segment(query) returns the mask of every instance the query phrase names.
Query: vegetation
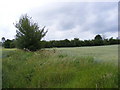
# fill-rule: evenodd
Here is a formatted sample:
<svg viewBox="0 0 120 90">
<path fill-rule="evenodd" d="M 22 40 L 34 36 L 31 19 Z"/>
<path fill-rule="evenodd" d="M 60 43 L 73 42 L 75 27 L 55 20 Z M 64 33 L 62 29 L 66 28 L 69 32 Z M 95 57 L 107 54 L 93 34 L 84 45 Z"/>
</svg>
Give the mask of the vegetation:
<svg viewBox="0 0 120 90">
<path fill-rule="evenodd" d="M 117 57 L 118 51 L 118 45 L 111 45 L 113 46 L 108 46 L 88 47 L 67 48 L 54 48 L 42 50 L 34 52 L 26 52 L 21 50 L 15 49 L 3 49 L 3 68 L 2 66 L 3 72 L 3 88 L 117 88 L 118 86 L 118 55 Z"/>
<path fill-rule="evenodd" d="M 7 39 L 3 44 L 4 48 L 15 48 L 15 44 L 14 39 L 12 40 Z"/>
<path fill-rule="evenodd" d="M 44 27 L 41 29 L 39 29 L 38 24 L 33 22 L 32 22 L 31 18 L 26 15 L 25 15 L 21 17 L 19 21 L 15 26 L 18 30 L 15 32 L 17 32 L 16 37 L 16 44 L 17 48 L 24 49 L 24 48 L 30 50 L 31 51 L 35 51 L 41 49 L 41 43 L 40 42 L 42 38 L 46 35 L 47 31 L 46 32 L 44 31 L 45 27 Z"/>
<path fill-rule="evenodd" d="M 103 45 L 103 41 L 101 35 L 96 35 L 94 41 L 94 43 L 96 46 Z"/>
<path fill-rule="evenodd" d="M 39 41 L 40 45 L 40 48 L 45 48 L 60 47 L 75 47 L 90 46 L 94 46 L 109 45 L 120 44 L 120 39 L 113 39 L 113 37 L 112 37 L 109 39 L 103 39 L 100 35 L 96 35 L 94 39 L 92 40 L 86 40 L 82 41 L 84 40 L 79 40 L 79 38 L 74 38 L 74 40 L 69 40 L 67 39 L 63 40 L 59 40 L 45 41 L 46 40 Z M 10 48 L 14 47 L 15 47 L 15 40 L 13 40 L 15 39 L 11 40 L 7 39 L 4 43 L 8 43 L 4 45 L 4 44 L 2 45 L 6 48 Z M 11 47 L 11 43 L 12 43 L 12 47 Z M 9 40 L 10 42 L 7 41 Z M 37 45 L 36 43 L 35 45 Z M 28 45 L 29 47 L 29 44 Z"/>
<path fill-rule="evenodd" d="M 67 40 L 69 39 L 62 40 L 56 41 L 58 40 L 46 41 L 42 41 L 42 43 L 45 48 L 58 47 L 75 47 L 90 46 L 94 46 L 109 45 L 120 44 L 120 39 L 112 39 L 114 38 L 106 39 L 96 39 L 96 36 L 95 39 L 91 40 L 86 40 L 82 41 L 84 40 L 79 40 L 79 38 L 74 38 L 74 40 Z"/>
<path fill-rule="evenodd" d="M 57 40 L 47 41 L 41 39 L 46 35 L 47 31 L 45 33 L 45 26 L 41 29 L 39 29 L 38 24 L 33 22 L 29 16 L 25 15 L 20 18 L 18 23 L 14 24 L 17 29 L 17 31 L 16 38 L 12 40 L 7 39 L 7 41 L 4 36 L 1 43 L 0 41 L 0 45 L 4 46 L 4 48 L 0 47 L 0 51 L 4 51 L 0 53 L 1 54 L 0 63 L 2 60 L 2 65 L 0 65 L 0 69 L 2 69 L 2 72 L 0 72 L 0 76 L 2 76 L 2 87 L 5 88 L 118 88 L 118 82 L 120 82 L 120 80 L 118 80 L 118 75 L 120 75 L 118 71 L 118 56 L 117 58 L 118 50 L 118 45 L 112 45 L 115 44 L 120 44 L 120 39 L 112 39 L 114 38 L 106 39 L 101 37 L 101 35 L 96 35 L 94 39 L 92 40 L 79 40 L 79 38 L 74 38 L 74 40 L 68 40 L 68 39 L 56 41 Z M 81 47 L 83 46 L 98 46 L 96 47 Z M 7 48 L 15 48 L 15 47 L 19 49 L 4 49 Z M 66 48 L 55 48 L 57 47 L 68 47 Z M 70 47 L 78 47 L 76 48 L 68 48 Z M 26 52 L 28 51 L 35 51 L 33 52 Z M 101 45 L 105 45 L 103 46 L 99 46 Z M 110 45 L 109 46 L 105 46 L 106 45 Z"/>
</svg>

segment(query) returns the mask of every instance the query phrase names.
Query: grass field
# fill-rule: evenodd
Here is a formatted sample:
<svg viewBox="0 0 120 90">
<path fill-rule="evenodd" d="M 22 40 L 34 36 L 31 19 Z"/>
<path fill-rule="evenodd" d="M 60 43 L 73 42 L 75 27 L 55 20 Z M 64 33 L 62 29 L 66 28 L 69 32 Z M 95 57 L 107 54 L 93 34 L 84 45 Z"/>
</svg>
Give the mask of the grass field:
<svg viewBox="0 0 120 90">
<path fill-rule="evenodd" d="M 3 88 L 117 88 L 118 86 L 118 45 L 113 45 L 109 46 L 105 46 L 87 47 L 67 48 L 56 48 L 46 49 L 35 52 L 26 52 L 21 50 L 13 49 L 3 49 L 3 54 L 2 52 L 3 57 L 2 62 L 2 69 L 3 71 L 2 76 L 3 74 L 2 82 Z"/>
</svg>

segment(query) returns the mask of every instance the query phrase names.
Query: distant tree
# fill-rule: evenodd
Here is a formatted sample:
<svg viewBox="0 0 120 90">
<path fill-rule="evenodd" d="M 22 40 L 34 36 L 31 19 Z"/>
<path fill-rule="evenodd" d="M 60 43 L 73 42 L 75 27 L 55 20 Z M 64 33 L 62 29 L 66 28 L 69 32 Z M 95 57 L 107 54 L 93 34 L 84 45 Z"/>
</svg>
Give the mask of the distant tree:
<svg viewBox="0 0 120 90">
<path fill-rule="evenodd" d="M 44 27 L 41 29 L 40 30 L 38 24 L 33 22 L 30 17 L 29 17 L 26 15 L 28 14 L 24 15 L 20 18 L 18 23 L 15 24 L 16 29 L 17 27 L 16 33 L 17 31 L 16 38 L 16 44 L 17 48 L 24 49 L 24 48 L 30 50 L 31 51 L 35 51 L 42 48 L 41 42 L 40 42 L 42 38 L 46 35 L 47 31 L 45 33 L 44 29 L 45 31 L 45 27 Z"/>
<path fill-rule="evenodd" d="M 99 34 L 95 36 L 94 41 L 94 45 L 99 46 L 99 45 L 103 45 L 103 41 L 101 35 L 100 36 Z"/>
<path fill-rule="evenodd" d="M 104 45 L 109 45 L 110 44 L 108 39 L 104 39 L 103 41 Z"/>
<path fill-rule="evenodd" d="M 10 45 L 12 42 L 12 40 L 7 39 L 4 43 L 4 47 L 7 48 L 11 48 Z"/>
<path fill-rule="evenodd" d="M 113 39 L 113 38 L 112 36 L 109 40 L 109 44 L 111 45 L 114 44 L 119 44 L 119 39 Z"/>
<path fill-rule="evenodd" d="M 1 39 L 3 44 L 5 41 L 5 37 L 1 37 L 3 38 Z"/>
<path fill-rule="evenodd" d="M 84 46 L 93 46 L 94 44 L 93 40 L 84 40 Z"/>
<path fill-rule="evenodd" d="M 99 34 L 95 36 L 95 40 L 102 40 L 101 34 L 100 36 Z"/>
<path fill-rule="evenodd" d="M 70 45 L 70 41 L 67 39 L 66 39 L 62 41 L 63 43 L 64 48 L 65 47 L 69 47 Z"/>
<path fill-rule="evenodd" d="M 74 47 L 82 46 L 81 45 L 79 38 L 74 38 L 74 40 L 71 40 L 71 45 Z"/>
<path fill-rule="evenodd" d="M 109 43 L 112 44 L 113 44 L 114 40 L 112 36 L 109 40 Z"/>
<path fill-rule="evenodd" d="M 1 38 L 2 42 L 1 41 L 2 46 L 4 46 L 5 38 L 6 37 L 3 37 Z"/>
</svg>

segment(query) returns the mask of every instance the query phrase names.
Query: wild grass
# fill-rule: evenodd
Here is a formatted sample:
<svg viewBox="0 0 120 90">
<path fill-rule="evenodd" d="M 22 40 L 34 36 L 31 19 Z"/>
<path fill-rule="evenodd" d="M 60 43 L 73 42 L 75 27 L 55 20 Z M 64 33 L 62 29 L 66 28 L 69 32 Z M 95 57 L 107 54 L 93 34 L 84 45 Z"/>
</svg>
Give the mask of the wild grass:
<svg viewBox="0 0 120 90">
<path fill-rule="evenodd" d="M 2 77 L 3 84 L 3 88 L 117 88 L 118 86 L 118 67 L 116 63 L 117 63 L 117 54 L 116 49 L 117 51 L 117 46 L 115 45 L 116 46 L 97 47 L 93 47 L 73 48 L 66 48 L 48 49 L 42 50 L 35 52 L 27 52 L 20 50 L 15 50 L 9 51 L 9 53 L 3 51 L 3 58 L 2 63 L 3 65 L 2 70 L 3 79 Z M 104 56 L 104 55 L 108 55 L 109 56 Z"/>
</svg>

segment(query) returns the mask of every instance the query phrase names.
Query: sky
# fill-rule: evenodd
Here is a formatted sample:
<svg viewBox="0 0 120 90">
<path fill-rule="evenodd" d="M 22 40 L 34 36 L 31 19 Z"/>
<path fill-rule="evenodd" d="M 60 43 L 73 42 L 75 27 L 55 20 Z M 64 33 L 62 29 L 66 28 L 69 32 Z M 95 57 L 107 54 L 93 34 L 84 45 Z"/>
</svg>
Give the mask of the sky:
<svg viewBox="0 0 120 90">
<path fill-rule="evenodd" d="M 54 0 L 7 0 L 2 0 L 0 4 L 0 13 L 1 11 L 0 18 L 1 22 L 0 23 L 0 38 L 4 37 L 7 39 L 14 39 L 16 34 L 16 30 L 17 30 L 14 25 L 14 24 L 18 22 L 21 16 L 22 15 L 26 14 L 31 17 L 33 21 L 38 23 L 39 27 L 41 28 L 44 26 L 46 26 L 46 31 L 48 28 L 48 32 L 46 35 L 43 39 L 46 40 L 60 40 L 67 39 L 72 40 L 70 39 L 78 38 L 81 40 L 85 40 L 94 39 L 94 37 L 98 34 L 99 34 L 104 37 L 107 38 L 113 37 L 114 38 L 118 37 L 118 4 L 117 0 L 110 0 L 106 0 L 106 2 L 101 0 L 102 1 L 92 0 L 83 0 L 85 1 L 79 0 L 60 0 L 62 1 Z"/>
</svg>

